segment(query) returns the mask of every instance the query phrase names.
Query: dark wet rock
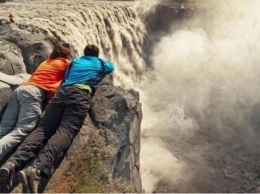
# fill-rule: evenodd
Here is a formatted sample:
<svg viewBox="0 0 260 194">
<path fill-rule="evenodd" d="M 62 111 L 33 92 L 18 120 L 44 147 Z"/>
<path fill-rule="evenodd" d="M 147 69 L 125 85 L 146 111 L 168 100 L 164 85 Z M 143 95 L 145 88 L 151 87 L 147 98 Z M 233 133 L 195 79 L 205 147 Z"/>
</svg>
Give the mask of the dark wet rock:
<svg viewBox="0 0 260 194">
<path fill-rule="evenodd" d="M 10 74 L 24 73 L 26 72 L 30 74 L 33 73 L 40 63 L 46 59 L 50 53 L 53 47 L 53 46 L 59 41 L 47 36 L 44 32 L 39 31 L 39 33 L 33 32 L 32 34 L 32 29 L 36 28 L 31 28 L 27 26 L 22 26 L 18 24 L 12 24 L 8 23 L 0 25 L 0 42 L 1 40 L 0 49 L 0 53 L 1 59 L 3 63 L 0 64 L 0 71 Z M 1 66 L 4 66 L 5 70 L 1 69 Z"/>
</svg>

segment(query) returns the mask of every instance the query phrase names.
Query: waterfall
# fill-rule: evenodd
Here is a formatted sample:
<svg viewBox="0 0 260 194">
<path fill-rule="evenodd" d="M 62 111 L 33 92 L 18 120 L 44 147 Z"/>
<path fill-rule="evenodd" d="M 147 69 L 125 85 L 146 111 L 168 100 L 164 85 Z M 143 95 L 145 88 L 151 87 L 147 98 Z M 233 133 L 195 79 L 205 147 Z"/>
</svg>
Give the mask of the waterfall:
<svg viewBox="0 0 260 194">
<path fill-rule="evenodd" d="M 142 75 L 146 71 L 145 60 L 145 55 L 143 50 L 143 46 L 146 36 L 146 30 L 144 26 L 139 20 L 133 8 L 133 3 L 121 2 L 112 2 L 102 1 L 104 2 L 96 1 L 98 2 L 80 0 L 72 1 L 29 0 L 9 2 L 1 5 L 1 17 L 5 20 L 10 13 L 13 13 L 15 22 L 21 25 L 29 26 L 33 28 L 37 27 L 40 31 L 56 38 L 70 43 L 76 51 L 76 56 L 82 55 L 84 47 L 88 43 L 97 44 L 100 48 L 100 56 L 112 61 L 116 65 L 115 78 L 115 83 L 126 87 L 130 87 L 139 82 Z"/>
<path fill-rule="evenodd" d="M 176 22 L 171 26 L 167 26 L 169 21 L 161 15 L 156 15 L 155 10 L 149 11 L 159 0 L 146 1 L 143 9 L 147 9 L 145 14 L 155 14 L 153 18 L 162 20 L 169 31 L 162 33 L 164 37 L 156 37 L 157 42 L 148 51 L 152 51 L 149 57 L 150 64 L 146 63 L 144 44 L 149 34 L 144 25 L 137 16 L 133 2 L 97 1 L 77 0 L 73 1 L 65 0 L 21 0 L 0 4 L 0 18 L 6 19 L 11 12 L 16 22 L 30 28 L 68 42 L 75 48 L 77 56 L 81 55 L 84 46 L 88 43 L 97 44 L 101 49 L 101 57 L 109 59 L 116 64 L 115 83 L 127 87 L 133 87 L 140 92 L 144 115 L 142 123 L 141 170 L 144 189 L 149 192 L 156 190 L 162 192 L 259 192 L 260 146 L 259 136 L 260 122 L 260 98 L 259 81 L 260 67 L 259 49 L 260 43 L 259 10 L 260 4 L 258 0 L 184 0 L 173 1 L 189 3 L 195 6 L 194 15 L 190 18 Z M 152 71 L 147 71 L 149 66 L 153 66 Z M 159 30 L 160 26 L 152 26 L 155 28 Z M 176 19 L 169 14 L 168 18 Z M 169 7 L 175 6 L 174 2 Z M 177 13 L 179 9 L 173 9 Z M 183 4 L 180 9 L 184 9 Z"/>
</svg>

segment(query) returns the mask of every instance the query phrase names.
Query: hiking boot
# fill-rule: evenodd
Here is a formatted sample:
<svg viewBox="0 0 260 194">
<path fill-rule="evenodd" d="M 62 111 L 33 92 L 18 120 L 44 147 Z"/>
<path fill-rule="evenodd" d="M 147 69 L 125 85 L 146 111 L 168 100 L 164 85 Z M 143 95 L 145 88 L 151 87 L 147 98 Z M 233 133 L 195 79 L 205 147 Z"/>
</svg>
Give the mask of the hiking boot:
<svg viewBox="0 0 260 194">
<path fill-rule="evenodd" d="M 13 175 L 15 171 L 15 166 L 13 162 L 6 162 L 0 169 L 0 193 L 6 193 L 10 192 L 11 186 L 12 188 L 12 183 Z"/>
<path fill-rule="evenodd" d="M 20 181 L 22 185 L 22 193 L 30 193 L 28 185 L 28 181 L 27 176 L 26 169 L 29 169 L 27 168 L 23 170 L 18 172 L 17 174 Z"/>
<path fill-rule="evenodd" d="M 29 166 L 27 167 L 21 171 L 18 172 L 18 176 L 23 186 L 23 193 L 38 193 L 38 189 L 41 177 L 41 175 L 40 177 L 41 172 L 40 170 L 33 166 Z"/>
</svg>

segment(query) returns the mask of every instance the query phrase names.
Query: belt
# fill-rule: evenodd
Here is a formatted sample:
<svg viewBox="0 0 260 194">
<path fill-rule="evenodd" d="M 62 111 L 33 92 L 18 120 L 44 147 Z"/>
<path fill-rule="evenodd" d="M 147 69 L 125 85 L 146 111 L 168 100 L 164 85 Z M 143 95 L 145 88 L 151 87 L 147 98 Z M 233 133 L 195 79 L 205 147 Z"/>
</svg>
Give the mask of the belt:
<svg viewBox="0 0 260 194">
<path fill-rule="evenodd" d="M 92 89 L 89 85 L 83 84 L 75 84 L 73 85 L 82 90 L 88 91 L 87 92 L 90 94 L 92 94 Z"/>
</svg>

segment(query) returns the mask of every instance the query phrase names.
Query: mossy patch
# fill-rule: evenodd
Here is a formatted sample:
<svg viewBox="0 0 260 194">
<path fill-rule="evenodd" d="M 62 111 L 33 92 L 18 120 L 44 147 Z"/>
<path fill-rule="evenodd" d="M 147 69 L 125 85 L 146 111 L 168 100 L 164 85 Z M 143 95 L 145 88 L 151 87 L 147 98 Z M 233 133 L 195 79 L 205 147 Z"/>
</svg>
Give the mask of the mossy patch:
<svg viewBox="0 0 260 194">
<path fill-rule="evenodd" d="M 93 132 L 87 146 L 82 149 L 80 156 L 71 164 L 69 169 L 73 183 L 69 192 L 78 193 L 111 193 L 134 192 L 134 188 L 130 184 L 130 182 L 121 178 L 112 178 L 111 164 L 112 158 L 115 153 L 115 148 L 112 144 L 108 145 L 104 138 L 97 131 Z"/>
</svg>

